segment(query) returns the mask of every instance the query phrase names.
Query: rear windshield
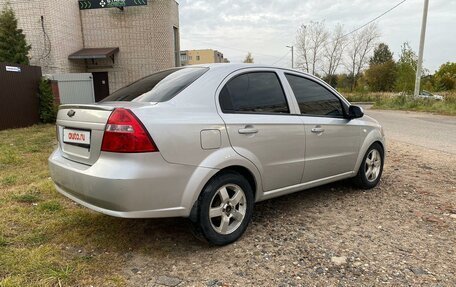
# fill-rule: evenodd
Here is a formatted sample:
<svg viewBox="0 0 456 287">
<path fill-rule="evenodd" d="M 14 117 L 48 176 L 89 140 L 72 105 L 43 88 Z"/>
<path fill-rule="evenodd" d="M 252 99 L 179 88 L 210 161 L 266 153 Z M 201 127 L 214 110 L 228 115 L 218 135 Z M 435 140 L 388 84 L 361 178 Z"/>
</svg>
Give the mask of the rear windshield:
<svg viewBox="0 0 456 287">
<path fill-rule="evenodd" d="M 177 68 L 161 71 L 145 77 L 127 86 L 116 91 L 100 102 L 117 101 L 149 102 L 164 102 L 170 100 L 204 74 L 209 68 L 195 67 L 190 68 Z"/>
</svg>

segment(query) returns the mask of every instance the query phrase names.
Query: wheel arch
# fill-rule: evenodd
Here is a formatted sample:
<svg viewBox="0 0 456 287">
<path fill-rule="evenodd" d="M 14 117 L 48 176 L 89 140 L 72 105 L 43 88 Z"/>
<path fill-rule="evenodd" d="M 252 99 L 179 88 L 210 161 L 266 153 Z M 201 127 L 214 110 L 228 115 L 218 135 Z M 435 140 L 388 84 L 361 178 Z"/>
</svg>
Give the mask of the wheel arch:
<svg viewBox="0 0 456 287">
<path fill-rule="evenodd" d="M 356 174 L 359 169 L 362 162 L 365 154 L 367 151 L 373 144 L 378 143 L 381 147 L 383 150 L 383 156 L 385 160 L 386 154 L 386 146 L 384 137 L 382 135 L 379 130 L 375 129 L 373 129 L 365 138 L 359 150 L 359 152 L 356 164 L 354 170 L 354 174 Z"/>
<path fill-rule="evenodd" d="M 240 174 L 248 181 L 253 193 L 254 198 L 257 198 L 257 193 L 256 195 L 258 183 L 253 173 L 247 168 L 243 166 L 237 165 L 233 165 L 222 169 L 213 176 L 216 176 L 221 173 L 229 171 L 233 171 L 238 173 Z"/>
<path fill-rule="evenodd" d="M 200 197 L 201 193 L 206 187 L 213 178 L 223 173 L 232 171 L 237 173 L 244 177 L 248 182 L 252 190 L 254 199 L 255 201 L 258 196 L 259 191 L 260 193 L 259 184 L 259 180 L 252 171 L 248 168 L 242 165 L 230 165 L 220 169 L 217 173 L 216 173 L 209 178 L 205 183 L 202 189 L 198 191 L 197 195 L 193 203 L 192 207 L 190 211 L 189 218 L 194 222 L 197 220 L 198 204 L 199 203 L 198 198 Z"/>
<path fill-rule="evenodd" d="M 385 149 L 384 142 L 378 140 L 374 142 L 369 146 L 373 146 L 372 145 L 377 143 L 378 144 L 379 144 L 382 149 L 383 154 L 385 157 Z"/>
</svg>

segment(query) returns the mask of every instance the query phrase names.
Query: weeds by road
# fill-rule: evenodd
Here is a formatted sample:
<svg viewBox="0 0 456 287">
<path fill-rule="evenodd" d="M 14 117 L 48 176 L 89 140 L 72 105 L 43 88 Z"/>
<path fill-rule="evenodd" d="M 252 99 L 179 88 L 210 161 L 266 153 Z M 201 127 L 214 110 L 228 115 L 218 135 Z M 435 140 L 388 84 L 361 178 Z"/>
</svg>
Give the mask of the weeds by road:
<svg viewBox="0 0 456 287">
<path fill-rule="evenodd" d="M 371 93 L 361 94 L 357 93 L 353 94 L 345 94 L 347 99 L 352 102 L 374 102 L 373 109 L 380 109 L 403 110 L 416 111 L 429 112 L 446 115 L 456 115 L 456 92 L 450 93 L 442 93 L 446 100 L 442 101 L 423 99 L 416 99 L 411 96 L 406 96 L 389 93 Z"/>
</svg>

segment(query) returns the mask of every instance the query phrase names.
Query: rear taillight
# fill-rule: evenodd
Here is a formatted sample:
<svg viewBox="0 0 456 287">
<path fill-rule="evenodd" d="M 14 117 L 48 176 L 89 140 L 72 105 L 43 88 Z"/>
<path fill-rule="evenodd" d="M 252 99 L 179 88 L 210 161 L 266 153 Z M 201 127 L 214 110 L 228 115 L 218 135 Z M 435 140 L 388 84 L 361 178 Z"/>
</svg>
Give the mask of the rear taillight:
<svg viewBox="0 0 456 287">
<path fill-rule="evenodd" d="M 113 111 L 108 120 L 104 134 L 101 150 L 107 152 L 130 153 L 156 152 L 158 149 L 143 125 L 137 117 L 129 109 L 118 108 Z"/>
</svg>

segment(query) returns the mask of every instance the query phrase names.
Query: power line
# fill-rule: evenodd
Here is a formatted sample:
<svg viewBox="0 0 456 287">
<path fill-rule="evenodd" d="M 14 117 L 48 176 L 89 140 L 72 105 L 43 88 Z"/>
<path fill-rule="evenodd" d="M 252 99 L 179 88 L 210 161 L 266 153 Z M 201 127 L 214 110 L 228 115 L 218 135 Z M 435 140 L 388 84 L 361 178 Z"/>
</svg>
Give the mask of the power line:
<svg viewBox="0 0 456 287">
<path fill-rule="evenodd" d="M 373 19 L 369 21 L 363 25 L 344 35 L 339 38 L 340 39 L 344 38 L 360 30 L 365 27 L 374 22 L 380 18 L 387 14 L 402 4 L 408 0 L 404 0 L 402 1 L 386 11 L 381 14 Z"/>
<path fill-rule="evenodd" d="M 280 62 L 292 52 L 290 51 L 287 52 L 287 53 L 278 60 L 276 61 L 272 64 L 270 65 L 274 65 Z"/>
<path fill-rule="evenodd" d="M 387 10 L 371 20 L 362 25 L 355 29 L 333 40 L 329 42 L 324 41 L 324 43 L 329 44 L 333 43 L 350 35 L 360 30 L 379 19 L 385 15 L 392 11 L 398 7 L 402 4 L 408 0 L 402 0 L 402 1 Z M 315 47 L 309 47 L 311 48 L 306 48 L 306 50 L 311 50 L 317 48 Z"/>
</svg>

